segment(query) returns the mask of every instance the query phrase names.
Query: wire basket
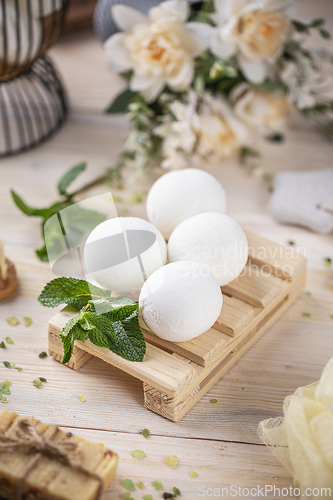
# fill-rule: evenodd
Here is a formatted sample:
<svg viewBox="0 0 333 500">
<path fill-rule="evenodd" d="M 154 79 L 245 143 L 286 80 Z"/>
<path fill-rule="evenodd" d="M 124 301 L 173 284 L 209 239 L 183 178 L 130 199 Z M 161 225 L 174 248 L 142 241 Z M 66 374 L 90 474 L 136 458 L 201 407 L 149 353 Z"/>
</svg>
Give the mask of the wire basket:
<svg viewBox="0 0 333 500">
<path fill-rule="evenodd" d="M 20 152 L 35 146 L 48 137 L 59 127 L 64 120 L 67 112 L 66 97 L 60 80 L 50 60 L 44 56 L 46 50 L 58 40 L 64 23 L 64 16 L 69 0 L 0 0 L 0 157 Z"/>
<path fill-rule="evenodd" d="M 32 148 L 52 135 L 63 123 L 67 114 L 67 102 L 64 90 L 57 74 L 50 60 L 46 55 L 35 61 L 28 71 L 16 78 L 0 85 L 0 112 L 1 116 L 0 129 L 0 157 L 18 153 Z"/>
</svg>

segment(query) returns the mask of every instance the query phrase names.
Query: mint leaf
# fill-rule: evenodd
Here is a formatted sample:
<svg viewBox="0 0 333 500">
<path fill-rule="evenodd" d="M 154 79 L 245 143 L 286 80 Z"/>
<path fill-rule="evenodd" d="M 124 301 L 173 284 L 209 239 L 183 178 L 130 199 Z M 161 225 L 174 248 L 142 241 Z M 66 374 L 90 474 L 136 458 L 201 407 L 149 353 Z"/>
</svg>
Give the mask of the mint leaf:
<svg viewBox="0 0 333 500">
<path fill-rule="evenodd" d="M 11 194 L 14 202 L 19 209 L 25 214 L 29 216 L 40 216 L 44 217 L 47 215 L 48 209 L 39 209 L 28 206 L 18 194 L 13 191 L 15 190 L 11 190 Z"/>
<path fill-rule="evenodd" d="M 132 314 L 125 319 L 113 322 L 117 338 L 116 346 L 112 347 L 112 351 L 120 355 L 128 360 L 138 362 L 142 361 L 146 352 L 146 343 L 139 324 L 138 316 L 137 308 Z M 122 311 L 121 310 L 131 306 L 124 306 L 125 307 L 111 313 Z M 106 314 L 109 316 L 110 312 Z"/>
<path fill-rule="evenodd" d="M 64 355 L 62 360 L 62 364 L 66 364 L 70 360 L 73 353 L 74 343 L 75 340 L 79 340 L 84 341 L 87 336 L 87 332 L 80 326 L 80 322 L 84 313 L 80 313 L 79 315 L 75 317 L 70 319 L 64 327 L 60 336 L 63 343 Z"/>
<path fill-rule="evenodd" d="M 125 305 L 121 307 L 118 307 L 104 314 L 109 319 L 113 321 L 121 321 L 131 317 L 134 312 L 137 312 L 138 308 L 138 304 L 133 304 Z"/>
<path fill-rule="evenodd" d="M 35 250 L 35 252 L 38 258 L 43 262 L 48 262 L 48 256 L 47 251 L 45 243 L 41 248 Z"/>
<path fill-rule="evenodd" d="M 88 234 L 98 225 L 105 220 L 105 215 L 95 211 L 83 209 L 79 204 L 60 204 L 56 204 L 50 208 L 50 212 L 48 218 L 43 221 L 43 231 L 46 247 L 52 261 L 53 260 L 66 252 L 66 246 L 63 231 L 69 239 L 71 248 L 73 249 L 83 244 Z M 63 232 L 59 225 L 59 217 L 62 224 Z M 60 215 L 56 216 L 57 212 Z"/>
<path fill-rule="evenodd" d="M 58 278 L 46 286 L 56 283 L 55 287 L 49 288 L 43 298 L 44 302 L 58 305 L 66 300 L 67 304 L 73 306 L 73 299 L 86 303 L 77 316 L 68 321 L 63 330 L 61 336 L 64 348 L 64 355 L 62 363 L 67 363 L 72 355 L 75 340 L 84 340 L 88 337 L 93 344 L 100 347 L 107 348 L 129 360 L 138 362 L 143 360 L 146 350 L 146 343 L 139 324 L 138 315 L 138 304 L 119 305 L 123 302 L 128 302 L 132 300 L 122 296 L 117 302 L 116 306 L 104 297 L 87 300 L 88 282 L 71 278 Z M 59 298 L 59 283 L 67 286 L 66 297 L 62 294 L 62 299 Z M 68 295 L 73 293 L 73 289 L 82 295 L 73 297 Z M 93 286 L 98 292 L 105 291 Z M 66 286 L 60 287 L 63 293 Z M 101 310 L 107 311 L 101 314 Z"/>
<path fill-rule="evenodd" d="M 100 298 L 102 299 L 91 300 L 89 301 L 90 311 L 95 313 L 102 314 L 109 312 L 113 310 L 113 307 L 110 301 L 104 298 Z"/>
<path fill-rule="evenodd" d="M 110 297 L 111 293 L 109 290 L 102 289 L 91 284 L 84 280 L 73 278 L 60 277 L 53 280 L 47 284 L 41 293 L 38 298 L 42 305 L 46 307 L 55 307 L 64 303 L 73 307 L 78 310 L 79 310 L 86 306 L 90 300 Z"/>
<path fill-rule="evenodd" d="M 105 112 L 109 114 L 114 114 L 126 112 L 130 103 L 131 103 L 136 94 L 127 88 L 125 91 L 121 93 L 115 98 L 111 104 L 106 110 Z"/>
<path fill-rule="evenodd" d="M 106 317 L 93 312 L 86 312 L 80 322 L 81 327 L 86 330 L 88 330 L 88 335 L 91 342 L 98 346 L 102 347 L 111 348 L 115 345 L 116 341 L 116 335 L 113 323 Z"/>
<path fill-rule="evenodd" d="M 111 301 L 103 298 L 101 299 L 93 300 L 89 301 L 90 309 L 92 312 L 96 312 L 99 314 L 104 314 L 106 313 L 122 307 L 126 305 L 135 305 L 135 302 L 130 298 L 124 295 L 119 295 Z M 128 313 L 136 309 L 136 307 L 132 308 L 134 309 L 130 309 Z"/>
<path fill-rule="evenodd" d="M 119 295 L 113 299 L 112 304 L 113 309 L 114 309 L 125 306 L 126 305 L 133 305 L 136 303 L 131 298 L 125 295 Z"/>
<path fill-rule="evenodd" d="M 66 195 L 67 193 L 67 189 L 73 181 L 77 178 L 80 173 L 84 171 L 87 165 L 87 163 L 86 162 L 82 162 L 77 165 L 73 167 L 63 175 L 58 184 L 58 191 L 60 195 Z"/>
</svg>

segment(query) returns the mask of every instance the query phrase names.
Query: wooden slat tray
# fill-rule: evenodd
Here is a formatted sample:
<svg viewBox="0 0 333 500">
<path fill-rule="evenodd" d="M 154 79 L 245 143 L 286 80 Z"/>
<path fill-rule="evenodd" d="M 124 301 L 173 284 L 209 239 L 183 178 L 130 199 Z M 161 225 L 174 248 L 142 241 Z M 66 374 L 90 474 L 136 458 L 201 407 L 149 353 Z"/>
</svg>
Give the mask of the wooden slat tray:
<svg viewBox="0 0 333 500">
<path fill-rule="evenodd" d="M 96 356 L 143 381 L 145 406 L 153 411 L 174 421 L 179 421 L 221 377 L 290 306 L 304 290 L 306 275 L 306 258 L 251 233 L 247 233 L 250 248 L 248 265 L 240 277 L 222 289 L 224 302 L 220 317 L 212 328 L 197 338 L 184 343 L 173 343 L 160 339 L 142 327 L 147 343 L 147 353 L 141 364 L 128 361 L 107 349 L 94 346 L 89 340 L 75 342 L 74 353 L 68 366 L 77 370 L 87 362 L 91 357 Z M 64 309 L 50 320 L 48 329 L 49 335 L 49 352 L 57 361 L 61 361 L 63 354 L 62 342 L 59 335 L 67 321 L 76 314 L 70 310 Z"/>
</svg>

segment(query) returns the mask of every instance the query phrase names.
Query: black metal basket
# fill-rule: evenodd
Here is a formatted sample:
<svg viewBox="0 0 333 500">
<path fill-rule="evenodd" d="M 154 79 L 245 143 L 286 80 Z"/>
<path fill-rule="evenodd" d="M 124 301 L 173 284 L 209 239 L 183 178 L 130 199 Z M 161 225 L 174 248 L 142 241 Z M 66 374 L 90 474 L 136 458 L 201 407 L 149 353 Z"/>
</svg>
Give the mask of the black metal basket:
<svg viewBox="0 0 333 500">
<path fill-rule="evenodd" d="M 66 116 L 67 108 L 65 93 L 60 80 L 50 60 L 44 56 L 46 50 L 58 40 L 63 26 L 65 13 L 69 0 L 0 0 L 0 157 L 20 152 L 35 146 L 48 137 L 62 124 Z"/>
</svg>

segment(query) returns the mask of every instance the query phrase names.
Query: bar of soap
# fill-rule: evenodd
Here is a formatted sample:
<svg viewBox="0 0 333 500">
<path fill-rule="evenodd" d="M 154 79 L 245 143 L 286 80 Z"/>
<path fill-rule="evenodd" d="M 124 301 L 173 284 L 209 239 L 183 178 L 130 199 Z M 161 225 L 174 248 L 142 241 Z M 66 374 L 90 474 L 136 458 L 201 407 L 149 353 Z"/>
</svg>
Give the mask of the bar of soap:
<svg viewBox="0 0 333 500">
<path fill-rule="evenodd" d="M 221 290 L 217 281 L 207 269 L 194 262 L 186 262 L 182 261 L 169 264 L 158 270 L 150 276 L 143 286 L 139 298 L 139 308 L 141 317 L 146 326 L 158 337 L 173 342 L 181 342 L 188 341 L 206 332 L 215 322 L 220 315 L 223 301 Z"/>
<path fill-rule="evenodd" d="M 75 471 L 68 466 L 61 463 L 60 461 L 42 456 L 27 475 L 23 489 L 25 498 L 32 500 L 95 500 L 99 485 L 99 481 L 81 472 Z M 103 492 L 107 489 L 115 476 L 118 459 L 116 454 L 102 445 L 93 443 L 72 435 L 69 435 L 60 429 L 50 441 L 61 442 L 77 442 L 80 452 L 79 457 L 80 465 L 89 471 L 100 476 L 103 481 Z M 28 455 L 20 450 L 7 450 L 0 453 L 0 497 L 6 500 L 16 500 L 17 484 L 25 468 L 33 455 Z M 15 412 L 3 411 L 0 414 L 0 434 L 15 439 L 16 435 L 14 423 L 18 416 Z M 33 418 L 25 417 L 35 428 L 41 436 L 51 427 Z"/>
<path fill-rule="evenodd" d="M 166 240 L 169 238 L 173 230 L 183 221 L 195 215 L 205 212 L 216 212 L 224 214 L 226 211 L 226 197 L 225 192 L 221 184 L 210 174 L 202 170 L 190 168 L 171 172 L 165 174 L 156 181 L 151 188 L 148 194 L 146 208 L 149 221 L 157 227 L 161 232 Z"/>
<path fill-rule="evenodd" d="M 203 213 L 190 218 L 182 222 L 174 231 L 169 239 L 168 248 L 169 261 L 172 262 L 184 260 L 192 261 L 207 267 L 217 280 L 220 286 L 224 286 L 237 278 L 244 268 L 247 262 L 248 256 L 248 243 L 245 233 L 237 222 L 228 216 L 218 213 Z"/>
</svg>

